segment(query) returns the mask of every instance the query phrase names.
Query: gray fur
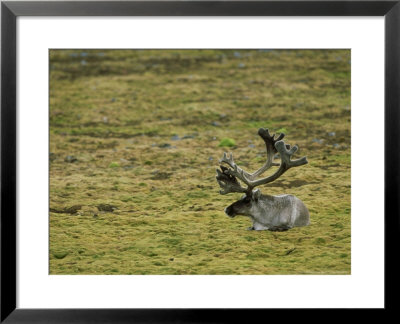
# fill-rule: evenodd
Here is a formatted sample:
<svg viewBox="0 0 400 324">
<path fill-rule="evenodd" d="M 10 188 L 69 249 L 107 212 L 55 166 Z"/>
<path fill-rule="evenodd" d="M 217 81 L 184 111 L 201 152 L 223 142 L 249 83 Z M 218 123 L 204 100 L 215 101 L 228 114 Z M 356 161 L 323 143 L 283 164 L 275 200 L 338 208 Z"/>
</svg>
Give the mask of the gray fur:
<svg viewBox="0 0 400 324">
<path fill-rule="evenodd" d="M 293 195 L 286 195 L 273 196 L 257 194 L 250 198 L 248 196 L 244 196 L 238 201 L 232 204 L 225 209 L 225 213 L 232 218 L 238 215 L 248 216 L 253 221 L 253 226 L 249 229 L 258 230 L 284 231 L 294 227 L 306 226 L 310 224 L 310 219 L 308 210 L 302 201 Z"/>
</svg>

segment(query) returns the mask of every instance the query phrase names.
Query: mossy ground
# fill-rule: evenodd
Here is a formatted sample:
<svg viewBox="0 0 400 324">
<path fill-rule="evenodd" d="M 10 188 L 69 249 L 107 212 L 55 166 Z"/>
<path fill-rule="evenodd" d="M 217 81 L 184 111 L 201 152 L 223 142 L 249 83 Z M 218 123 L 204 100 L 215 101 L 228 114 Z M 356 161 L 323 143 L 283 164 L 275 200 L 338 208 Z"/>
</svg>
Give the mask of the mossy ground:
<svg viewBox="0 0 400 324">
<path fill-rule="evenodd" d="M 350 131 L 350 50 L 50 50 L 50 274 L 351 274 L 350 168 L 351 162 Z M 223 209 L 239 198 L 240 194 L 220 195 L 214 172 L 224 151 L 234 153 L 236 162 L 249 171 L 257 169 L 265 160 L 265 146 L 256 133 L 261 126 L 276 132 L 285 131 L 287 143 L 300 145 L 297 157 L 306 155 L 310 164 L 290 170 L 272 184 L 259 188 L 266 194 L 294 194 L 304 202 L 310 211 L 312 225 L 283 232 L 245 230 L 252 224 L 246 217 L 227 218 Z M 225 138 L 234 139 L 235 147 L 220 147 L 220 141 Z"/>
</svg>

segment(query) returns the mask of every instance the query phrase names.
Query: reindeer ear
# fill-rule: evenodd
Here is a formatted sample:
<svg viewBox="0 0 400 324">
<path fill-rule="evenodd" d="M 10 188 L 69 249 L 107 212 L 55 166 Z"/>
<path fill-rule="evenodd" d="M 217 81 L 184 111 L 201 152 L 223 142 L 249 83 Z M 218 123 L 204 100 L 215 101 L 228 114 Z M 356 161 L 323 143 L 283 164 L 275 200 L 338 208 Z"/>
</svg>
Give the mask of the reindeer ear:
<svg viewBox="0 0 400 324">
<path fill-rule="evenodd" d="M 254 199 L 257 200 L 261 197 L 261 191 L 258 189 L 257 189 L 253 191 L 253 195 L 252 193 Z"/>
</svg>

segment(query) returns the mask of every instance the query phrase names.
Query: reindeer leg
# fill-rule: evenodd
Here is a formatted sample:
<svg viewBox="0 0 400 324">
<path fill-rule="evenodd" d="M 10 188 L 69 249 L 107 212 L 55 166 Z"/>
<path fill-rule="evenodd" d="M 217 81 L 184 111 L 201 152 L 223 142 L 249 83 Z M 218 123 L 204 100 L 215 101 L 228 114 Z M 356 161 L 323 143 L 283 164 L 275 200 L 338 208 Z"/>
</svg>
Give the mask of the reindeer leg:
<svg viewBox="0 0 400 324">
<path fill-rule="evenodd" d="M 255 222 L 253 224 L 253 229 L 257 231 L 262 230 L 267 230 L 270 229 L 266 226 L 262 224 Z"/>
</svg>

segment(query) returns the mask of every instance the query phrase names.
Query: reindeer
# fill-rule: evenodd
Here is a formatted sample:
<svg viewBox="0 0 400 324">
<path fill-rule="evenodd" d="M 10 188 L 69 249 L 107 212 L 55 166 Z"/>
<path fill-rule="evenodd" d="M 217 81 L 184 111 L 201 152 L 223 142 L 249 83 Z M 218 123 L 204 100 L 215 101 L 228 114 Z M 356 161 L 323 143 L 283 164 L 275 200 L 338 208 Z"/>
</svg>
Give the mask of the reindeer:
<svg viewBox="0 0 400 324">
<path fill-rule="evenodd" d="M 267 129 L 259 128 L 258 133 L 265 143 L 267 154 L 267 159 L 264 165 L 259 169 L 253 173 L 248 173 L 235 164 L 232 153 L 228 155 L 225 153 L 219 162 L 221 170 L 217 169 L 216 179 L 221 188 L 220 193 L 224 195 L 233 192 L 245 193 L 242 198 L 229 206 L 225 209 L 225 213 L 232 218 L 238 215 L 249 216 L 253 224 L 248 230 L 259 230 L 284 231 L 294 227 L 306 226 L 310 224 L 309 214 L 308 210 L 302 201 L 296 197 L 288 194 L 276 196 L 262 195 L 259 189 L 252 190 L 258 186 L 269 183 L 277 179 L 288 170 L 293 167 L 297 167 L 308 163 L 306 156 L 296 160 L 291 160 L 291 156 L 299 149 L 296 145 L 291 148 L 290 145 L 285 144 L 281 139 L 286 135 L 282 133 L 275 139 L 275 134 L 271 135 Z M 267 177 L 260 179 L 259 176 L 273 166 L 279 166 L 275 173 Z M 279 153 L 281 163 L 274 162 L 275 154 Z M 242 187 L 238 179 L 244 183 L 247 187 Z"/>
</svg>

